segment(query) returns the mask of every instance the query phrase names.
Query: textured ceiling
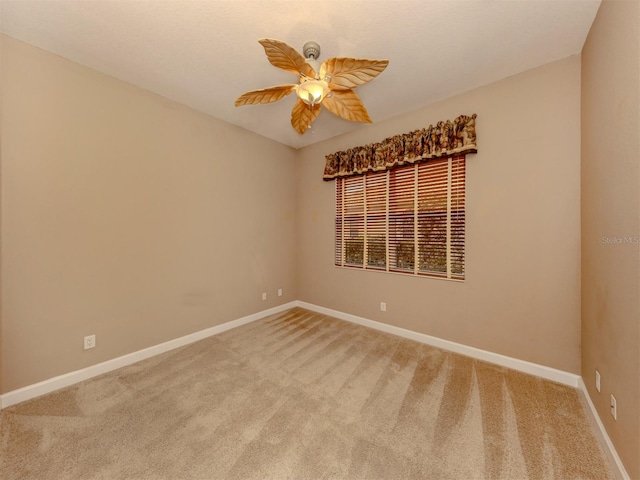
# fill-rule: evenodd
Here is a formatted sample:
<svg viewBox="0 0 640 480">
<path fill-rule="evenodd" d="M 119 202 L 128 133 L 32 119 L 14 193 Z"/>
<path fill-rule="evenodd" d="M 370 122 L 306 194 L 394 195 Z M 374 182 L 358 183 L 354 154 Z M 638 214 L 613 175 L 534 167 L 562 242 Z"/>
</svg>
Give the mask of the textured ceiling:
<svg viewBox="0 0 640 480">
<path fill-rule="evenodd" d="M 204 0 L 1 0 L 1 31 L 11 36 L 295 148 L 299 148 L 365 126 L 343 120 L 324 110 L 305 135 L 298 135 L 290 125 L 290 112 L 296 100 L 291 96 L 270 105 L 234 107 L 234 100 L 245 91 L 296 81 L 295 75 L 269 65 L 258 39 L 266 37 L 285 41 L 300 51 L 305 41 L 314 40 L 322 46 L 320 60 L 332 57 L 349 57 L 389 59 L 389 67 L 375 80 L 356 89 L 374 121 L 380 121 L 537 66 L 580 52 L 601 0 Z"/>
</svg>

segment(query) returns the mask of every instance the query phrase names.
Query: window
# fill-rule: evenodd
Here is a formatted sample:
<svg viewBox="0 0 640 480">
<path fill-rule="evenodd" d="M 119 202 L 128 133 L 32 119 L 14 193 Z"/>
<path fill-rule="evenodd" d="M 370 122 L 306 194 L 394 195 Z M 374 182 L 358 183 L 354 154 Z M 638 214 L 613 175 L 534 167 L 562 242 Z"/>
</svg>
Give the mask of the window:
<svg viewBox="0 0 640 480">
<path fill-rule="evenodd" d="M 464 279 L 465 213 L 465 156 L 459 156 L 424 162 L 380 172 L 372 172 L 364 175 L 336 178 L 335 264 L 339 266 L 457 279 Z"/>
</svg>

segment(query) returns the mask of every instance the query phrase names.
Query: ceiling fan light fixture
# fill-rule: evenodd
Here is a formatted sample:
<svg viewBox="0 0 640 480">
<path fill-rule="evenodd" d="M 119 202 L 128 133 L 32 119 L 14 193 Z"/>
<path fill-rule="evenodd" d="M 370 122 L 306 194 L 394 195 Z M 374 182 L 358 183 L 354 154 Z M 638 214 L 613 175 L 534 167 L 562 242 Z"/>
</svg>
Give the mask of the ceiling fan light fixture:
<svg viewBox="0 0 640 480">
<path fill-rule="evenodd" d="M 305 103 L 311 106 L 314 106 L 321 103 L 324 98 L 326 97 L 329 92 L 328 84 L 325 81 L 316 79 L 309 79 L 300 84 L 296 88 L 296 92 L 299 98 Z"/>
</svg>

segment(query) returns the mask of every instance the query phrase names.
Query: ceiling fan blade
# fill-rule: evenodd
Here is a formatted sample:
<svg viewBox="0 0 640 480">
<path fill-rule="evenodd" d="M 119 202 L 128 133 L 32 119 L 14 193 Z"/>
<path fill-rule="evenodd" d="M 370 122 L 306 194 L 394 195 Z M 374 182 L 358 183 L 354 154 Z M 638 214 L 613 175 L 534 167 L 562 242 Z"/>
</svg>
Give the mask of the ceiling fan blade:
<svg viewBox="0 0 640 480">
<path fill-rule="evenodd" d="M 273 65 L 277 67 L 294 73 L 298 75 L 302 74 L 309 77 L 315 77 L 315 70 L 305 60 L 305 58 L 292 47 L 284 42 L 278 40 L 265 38 L 258 41 L 264 48 L 269 61 Z"/>
<path fill-rule="evenodd" d="M 320 111 L 321 105 L 319 104 L 312 106 L 305 103 L 299 98 L 292 111 L 291 119 L 291 123 L 294 129 L 301 135 L 305 133 L 308 128 L 318 115 Z"/>
<path fill-rule="evenodd" d="M 328 86 L 332 89 L 350 89 L 368 82 L 380 74 L 388 66 L 389 60 L 378 60 L 347 58 L 331 58 L 323 62 L 320 68 L 320 78 L 324 78 L 327 74 L 332 76 Z"/>
<path fill-rule="evenodd" d="M 325 97 L 322 103 L 330 112 L 344 119 L 355 122 L 372 123 L 367 111 L 358 95 L 354 91 L 350 90 L 334 90 L 331 95 Z"/>
<path fill-rule="evenodd" d="M 293 84 L 289 85 L 283 85 L 271 87 L 264 89 L 256 90 L 245 93 L 236 99 L 235 104 L 236 107 L 246 105 L 271 103 L 280 100 L 294 91 L 297 85 Z"/>
</svg>

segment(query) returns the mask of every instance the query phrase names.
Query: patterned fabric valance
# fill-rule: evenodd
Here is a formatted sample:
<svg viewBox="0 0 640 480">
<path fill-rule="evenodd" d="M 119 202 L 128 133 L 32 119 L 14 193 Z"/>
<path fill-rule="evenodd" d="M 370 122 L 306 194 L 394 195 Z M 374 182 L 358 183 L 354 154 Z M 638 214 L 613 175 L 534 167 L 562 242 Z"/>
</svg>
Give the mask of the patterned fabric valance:
<svg viewBox="0 0 640 480">
<path fill-rule="evenodd" d="M 452 121 L 439 121 L 435 126 L 431 125 L 425 128 L 408 133 L 395 135 L 380 142 L 352 148 L 327 155 L 323 179 L 330 180 L 339 177 L 358 175 L 371 171 L 381 171 L 404 165 L 435 158 L 448 157 L 458 154 L 471 153 L 477 153 L 475 125 L 476 113 L 470 116 L 461 115 Z"/>
</svg>

